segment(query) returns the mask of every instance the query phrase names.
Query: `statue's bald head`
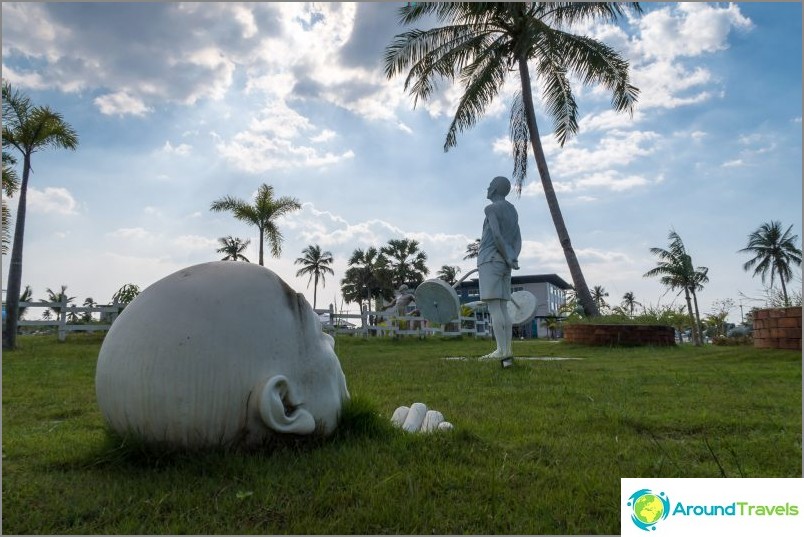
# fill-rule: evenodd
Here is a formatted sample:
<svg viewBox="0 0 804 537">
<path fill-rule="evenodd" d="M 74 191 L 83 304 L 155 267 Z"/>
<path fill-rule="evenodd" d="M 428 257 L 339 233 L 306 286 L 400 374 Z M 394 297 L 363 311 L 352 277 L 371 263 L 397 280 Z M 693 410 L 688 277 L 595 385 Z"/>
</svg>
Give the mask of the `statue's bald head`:
<svg viewBox="0 0 804 537">
<path fill-rule="evenodd" d="M 509 180 L 505 177 L 501 176 L 497 176 L 491 181 L 490 186 L 491 191 L 504 197 L 510 193 L 511 188 L 511 184 Z"/>
</svg>

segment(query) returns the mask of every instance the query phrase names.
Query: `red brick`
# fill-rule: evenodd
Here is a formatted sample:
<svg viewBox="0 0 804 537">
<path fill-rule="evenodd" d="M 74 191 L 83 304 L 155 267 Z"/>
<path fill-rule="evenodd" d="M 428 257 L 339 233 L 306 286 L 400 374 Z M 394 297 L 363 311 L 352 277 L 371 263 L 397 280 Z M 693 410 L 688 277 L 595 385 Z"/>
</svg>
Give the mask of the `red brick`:
<svg viewBox="0 0 804 537">
<path fill-rule="evenodd" d="M 802 348 L 800 339 L 780 339 L 779 344 L 777 348 L 783 349 L 798 350 Z"/>
</svg>

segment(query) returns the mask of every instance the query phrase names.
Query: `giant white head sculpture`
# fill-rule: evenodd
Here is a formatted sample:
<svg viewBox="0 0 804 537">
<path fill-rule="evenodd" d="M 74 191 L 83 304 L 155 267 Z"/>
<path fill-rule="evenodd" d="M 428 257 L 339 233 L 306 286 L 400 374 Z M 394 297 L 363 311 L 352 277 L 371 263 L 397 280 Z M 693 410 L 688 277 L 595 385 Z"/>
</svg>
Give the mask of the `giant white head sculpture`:
<svg viewBox="0 0 804 537">
<path fill-rule="evenodd" d="M 96 370 L 96 390 L 99 406 L 109 425 L 120 434 L 134 434 L 146 441 L 186 447 L 202 447 L 262 444 L 278 433 L 305 435 L 316 432 L 327 435 L 335 430 L 343 404 L 349 397 L 345 379 L 331 337 L 322 332 L 320 321 L 304 297 L 294 291 L 271 270 L 248 263 L 221 261 L 192 266 L 165 277 L 144 290 L 115 320 L 101 347 Z"/>
</svg>

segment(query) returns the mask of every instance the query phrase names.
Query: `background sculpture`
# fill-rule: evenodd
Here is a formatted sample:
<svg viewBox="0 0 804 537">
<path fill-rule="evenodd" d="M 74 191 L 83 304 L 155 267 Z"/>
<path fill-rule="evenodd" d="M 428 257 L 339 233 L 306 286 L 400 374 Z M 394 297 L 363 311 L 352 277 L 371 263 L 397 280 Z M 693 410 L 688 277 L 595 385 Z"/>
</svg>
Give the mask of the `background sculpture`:
<svg viewBox="0 0 804 537">
<path fill-rule="evenodd" d="M 99 407 L 110 426 L 120 434 L 132 433 L 146 441 L 189 447 L 252 445 L 264 443 L 277 433 L 308 435 L 313 433 L 328 434 L 336 429 L 343 404 L 349 397 L 346 382 L 330 336 L 322 332 L 321 323 L 304 297 L 293 290 L 270 270 L 254 264 L 217 261 L 189 267 L 168 276 L 148 287 L 125 309 L 110 330 L 100 350 L 96 374 L 96 390 Z"/>
</svg>

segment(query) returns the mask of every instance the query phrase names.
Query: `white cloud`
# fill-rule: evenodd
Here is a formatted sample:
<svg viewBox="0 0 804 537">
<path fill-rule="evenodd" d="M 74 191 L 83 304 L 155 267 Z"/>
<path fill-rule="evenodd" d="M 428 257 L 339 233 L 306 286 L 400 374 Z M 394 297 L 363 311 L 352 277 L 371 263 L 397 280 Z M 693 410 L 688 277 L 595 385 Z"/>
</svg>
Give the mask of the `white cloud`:
<svg viewBox="0 0 804 537">
<path fill-rule="evenodd" d="M 711 74 L 707 69 L 700 67 L 690 70 L 678 63 L 663 60 L 644 65 L 632 68 L 632 78 L 635 85 L 641 89 L 637 106 L 640 110 L 646 110 L 650 108 L 672 108 L 699 103 L 708 100 L 716 94 L 713 90 L 701 89 L 713 81 Z"/>
<path fill-rule="evenodd" d="M 206 251 L 211 253 L 215 251 L 219 245 L 216 239 L 214 239 L 197 235 L 182 235 L 172 240 L 172 243 L 178 248 L 184 252 L 202 252 Z"/>
<path fill-rule="evenodd" d="M 619 192 L 652 185 L 665 181 L 663 174 L 652 180 L 639 175 L 631 175 L 623 176 L 620 172 L 613 170 L 606 170 L 583 175 L 576 179 L 567 181 L 553 181 L 554 190 L 560 194 L 577 194 L 597 189 Z M 543 188 L 539 179 L 530 182 L 523 186 L 522 193 L 523 197 L 543 196 Z M 578 195 L 572 198 L 581 201 L 595 201 L 596 197 L 588 195 Z"/>
<path fill-rule="evenodd" d="M 94 102 L 102 114 L 107 115 L 117 115 L 121 116 L 128 115 L 143 116 L 152 110 L 140 99 L 131 95 L 124 91 L 114 93 L 104 95 L 96 98 Z"/>
<path fill-rule="evenodd" d="M 325 142 L 331 140 L 338 135 L 333 131 L 328 129 L 323 129 L 320 134 L 319 134 L 311 138 L 310 137 L 310 141 L 317 143 Z"/>
<path fill-rule="evenodd" d="M 298 135 L 303 131 L 308 131 L 314 128 L 310 120 L 289 107 L 284 101 L 273 101 L 261 111 L 257 117 L 252 119 L 249 125 L 249 130 L 256 133 L 272 134 L 277 137 L 284 138 L 292 138 Z"/>
<path fill-rule="evenodd" d="M 625 166 L 632 162 L 637 158 L 652 154 L 656 149 L 656 143 L 662 139 L 661 135 L 652 131 L 632 131 L 628 132 L 615 130 L 602 137 L 595 148 L 588 149 L 589 144 L 582 145 L 576 138 L 567 143 L 563 148 L 553 145 L 543 144 L 545 148 L 545 153 L 551 156 L 551 174 L 565 176 L 591 172 Z"/>
<path fill-rule="evenodd" d="M 681 2 L 672 6 L 651 11 L 638 20 L 639 36 L 633 43 L 634 49 L 646 57 L 667 60 L 683 56 L 692 57 L 723 50 L 728 47 L 728 37 L 732 29 L 747 31 L 753 27 L 753 23 L 741 13 L 738 4 L 731 3 L 726 7 L 704 3 Z"/>
<path fill-rule="evenodd" d="M 741 167 L 746 165 L 742 159 L 735 159 L 733 160 L 727 161 L 721 164 L 721 167 L 727 168 L 732 167 Z"/>
<path fill-rule="evenodd" d="M 590 114 L 580 119 L 579 124 L 579 132 L 581 133 L 590 131 L 619 129 L 636 126 L 645 116 L 638 107 L 632 115 L 612 110 L 606 110 L 602 112 Z"/>
<path fill-rule="evenodd" d="M 28 207 L 32 212 L 47 213 L 66 215 L 73 215 L 78 214 L 77 209 L 77 203 L 73 196 L 66 188 L 56 187 L 47 187 L 42 190 L 30 186 L 27 191 L 27 201 Z"/>
<path fill-rule="evenodd" d="M 170 155 L 187 156 L 192 152 L 192 146 L 183 143 L 178 145 L 174 147 L 170 142 L 171 141 L 166 141 L 162 149 L 163 152 Z"/>
<path fill-rule="evenodd" d="M 609 170 L 610 171 L 595 173 L 584 177 L 578 180 L 574 183 L 575 189 L 600 188 L 605 188 L 616 192 L 620 191 L 629 190 L 634 188 L 648 185 L 649 181 L 643 177 L 633 175 L 625 177 L 621 177 L 617 172 Z"/>
<path fill-rule="evenodd" d="M 123 239 L 144 240 L 151 239 L 155 237 L 153 233 L 141 227 L 136 227 L 132 228 L 119 228 L 106 234 L 108 237 Z"/>
<path fill-rule="evenodd" d="M 218 153 L 236 167 L 242 170 L 252 173 L 259 173 L 271 170 L 281 169 L 320 167 L 335 164 L 343 160 L 354 158 L 355 153 L 350 149 L 337 154 L 331 152 L 321 153 L 313 147 L 297 145 L 290 140 L 268 137 L 252 131 L 245 131 L 237 134 L 230 142 L 219 142 L 216 146 Z"/>
</svg>

